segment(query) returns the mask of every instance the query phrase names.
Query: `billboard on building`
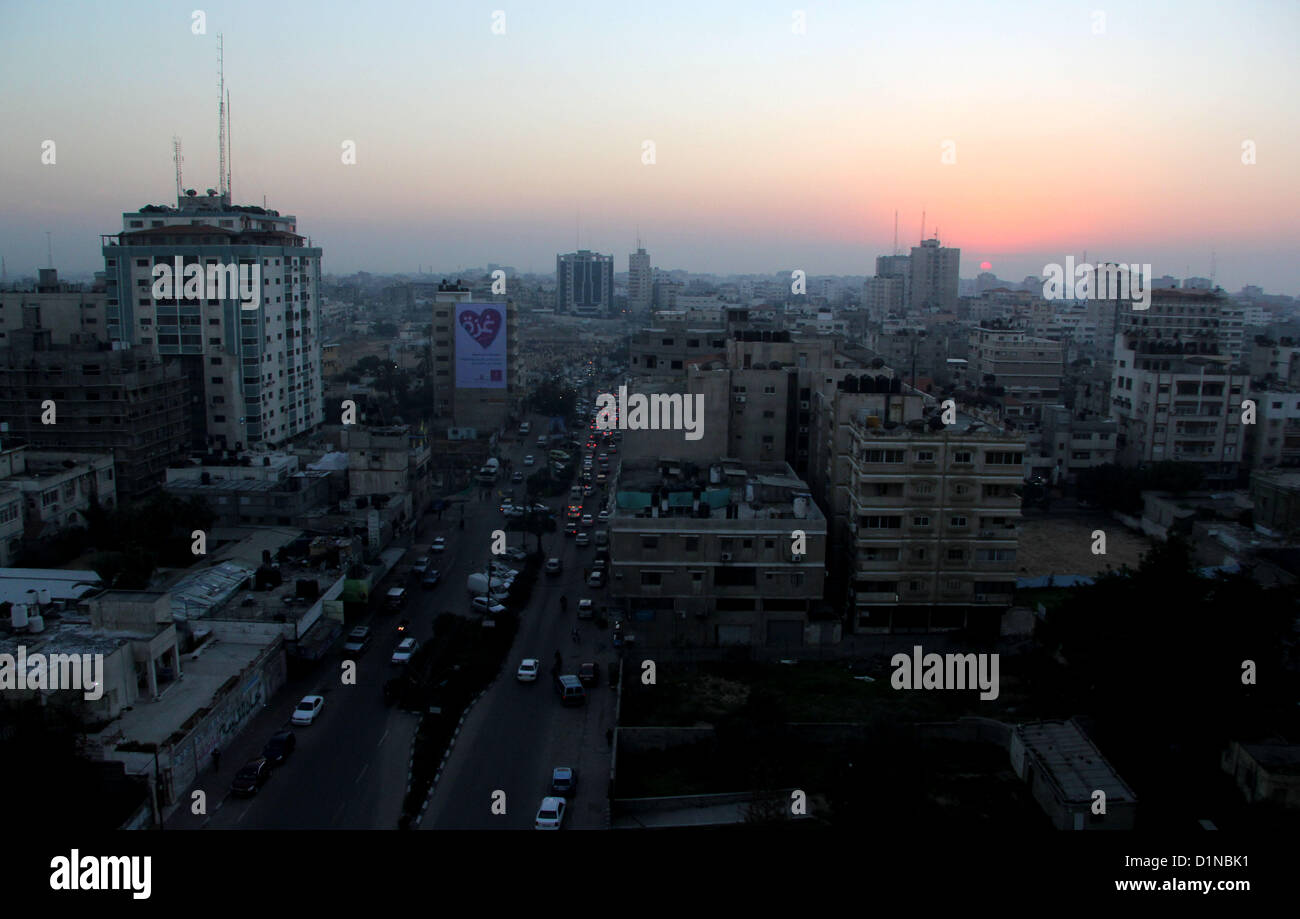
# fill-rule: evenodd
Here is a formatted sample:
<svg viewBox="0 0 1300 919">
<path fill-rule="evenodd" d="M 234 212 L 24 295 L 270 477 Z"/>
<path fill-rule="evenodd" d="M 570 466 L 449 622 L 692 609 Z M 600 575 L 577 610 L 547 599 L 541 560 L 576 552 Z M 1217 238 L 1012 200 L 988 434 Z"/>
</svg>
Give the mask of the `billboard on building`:
<svg viewBox="0 0 1300 919">
<path fill-rule="evenodd" d="M 507 343 L 505 303 L 456 303 L 456 321 L 455 336 L 456 369 L 455 384 L 457 388 L 505 389 L 507 384 Z"/>
</svg>

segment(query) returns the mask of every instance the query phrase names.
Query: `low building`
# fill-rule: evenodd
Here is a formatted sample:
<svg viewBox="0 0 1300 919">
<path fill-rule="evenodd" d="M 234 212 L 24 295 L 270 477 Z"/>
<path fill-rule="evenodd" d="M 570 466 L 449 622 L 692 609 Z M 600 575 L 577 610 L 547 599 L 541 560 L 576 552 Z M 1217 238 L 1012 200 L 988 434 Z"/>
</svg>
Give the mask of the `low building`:
<svg viewBox="0 0 1300 919">
<path fill-rule="evenodd" d="M 64 528 L 86 526 L 85 513 L 95 501 L 105 510 L 116 505 L 114 461 L 111 456 L 84 453 L 35 450 L 21 444 L 0 450 L 0 484 L 17 489 L 24 497 L 24 538 L 33 540 L 51 537 Z"/>
<path fill-rule="evenodd" d="M 215 525 L 228 526 L 251 524 L 288 526 L 315 509 L 328 505 L 330 498 L 329 473 L 309 470 L 299 472 L 297 456 L 245 454 L 231 461 L 219 461 L 195 465 L 190 463 L 167 469 L 166 492 L 181 499 L 203 498 L 216 515 Z"/>
<path fill-rule="evenodd" d="M 826 520 L 807 492 L 807 487 L 784 463 L 741 465 L 725 458 L 707 466 L 664 459 L 624 462 L 613 490 L 614 499 L 609 526 L 612 601 L 623 611 L 640 644 L 652 646 L 695 646 L 744 645 L 797 648 L 820 639 L 820 628 L 810 628 L 810 615 L 823 595 Z"/>
<path fill-rule="evenodd" d="M 1249 803 L 1267 803 L 1279 807 L 1291 809 L 1300 808 L 1300 744 L 1242 743 L 1233 740 L 1221 758 L 1222 770 L 1232 776 L 1241 792 Z"/>
<path fill-rule="evenodd" d="M 1064 722 L 1040 722 L 1018 725 L 1013 732 L 1010 743 L 1011 763 L 1018 776 L 1026 782 L 1032 794 L 1057 830 L 1132 830 L 1136 822 L 1137 797 L 1075 720 Z M 1104 793 L 1105 813 L 1095 813 L 1099 800 L 1097 792 Z"/>
<path fill-rule="evenodd" d="M 1250 482 L 1250 496 L 1254 507 L 1253 520 L 1255 525 L 1275 534 L 1290 535 L 1300 532 L 1300 471 L 1280 470 L 1253 472 Z"/>
</svg>

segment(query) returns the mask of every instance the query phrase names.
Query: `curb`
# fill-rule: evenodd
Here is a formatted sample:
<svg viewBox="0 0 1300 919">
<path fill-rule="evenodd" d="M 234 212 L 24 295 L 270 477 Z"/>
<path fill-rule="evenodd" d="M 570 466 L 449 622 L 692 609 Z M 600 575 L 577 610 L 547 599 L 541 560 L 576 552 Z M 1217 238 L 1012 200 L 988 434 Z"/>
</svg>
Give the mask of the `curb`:
<svg viewBox="0 0 1300 919">
<path fill-rule="evenodd" d="M 425 799 L 421 806 L 420 812 L 410 821 L 415 828 L 419 827 L 455 745 L 462 725 L 474 707 L 495 683 L 497 679 L 493 679 L 480 693 L 476 695 L 466 707 L 448 744 Z M 410 783 L 406 791 L 410 793 Z"/>
</svg>

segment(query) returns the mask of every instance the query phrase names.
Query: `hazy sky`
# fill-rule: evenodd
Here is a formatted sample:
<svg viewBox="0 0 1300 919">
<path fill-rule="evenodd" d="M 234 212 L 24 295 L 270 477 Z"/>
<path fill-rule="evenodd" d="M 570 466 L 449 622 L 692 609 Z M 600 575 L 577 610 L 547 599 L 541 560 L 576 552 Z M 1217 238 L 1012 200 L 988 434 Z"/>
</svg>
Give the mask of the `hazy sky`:
<svg viewBox="0 0 1300 919">
<path fill-rule="evenodd" d="M 98 234 L 120 232 L 122 211 L 174 200 L 173 134 L 183 138 L 187 188 L 217 185 L 216 34 L 224 33 L 233 115 L 233 184 L 236 200 L 290 213 L 325 251 L 326 271 L 407 271 L 500 263 L 526 270 L 553 271 L 556 252 L 582 247 L 613 253 L 622 272 L 639 233 L 656 266 L 718 272 L 873 273 L 875 255 L 891 252 L 895 208 L 903 246 L 916 243 L 921 221 L 962 252 L 962 276 L 973 277 L 984 260 L 1003 278 L 1018 279 L 1070 254 L 1153 265 L 1154 273 L 1208 275 L 1213 250 L 1219 283 L 1300 295 L 1299 2 L 924 2 L 567 2 L 342 2 L 124 3 L 0 2 L 0 249 L 11 277 L 44 265 L 51 230 L 56 265 L 67 272 L 102 269 Z M 193 35 L 191 10 L 205 10 L 207 35 Z M 56 141 L 56 165 L 40 163 L 44 140 Z M 356 142 L 357 165 L 340 162 L 345 139 Z M 504 10 L 505 34 L 493 34 L 493 10 Z M 1256 145 L 1256 165 L 1241 162 L 1247 139 Z M 655 143 L 655 164 L 641 162 L 647 139 Z M 948 140 L 956 163 L 940 162 Z"/>
</svg>

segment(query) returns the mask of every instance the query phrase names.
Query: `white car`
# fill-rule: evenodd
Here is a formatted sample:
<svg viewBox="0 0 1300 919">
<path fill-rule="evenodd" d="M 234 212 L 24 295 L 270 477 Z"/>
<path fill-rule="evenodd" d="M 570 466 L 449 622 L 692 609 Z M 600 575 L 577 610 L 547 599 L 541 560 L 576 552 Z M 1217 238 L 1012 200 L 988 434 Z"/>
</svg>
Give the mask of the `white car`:
<svg viewBox="0 0 1300 919">
<path fill-rule="evenodd" d="M 537 680 L 540 667 L 538 659 L 524 659 L 521 663 L 517 671 L 517 680 L 523 682 L 533 682 Z"/>
<path fill-rule="evenodd" d="M 597 521 L 602 523 L 607 522 L 610 518 L 610 513 L 607 509 L 605 510 L 601 510 L 597 516 Z"/>
<path fill-rule="evenodd" d="M 595 588 L 603 588 L 605 583 L 604 576 L 604 572 L 601 570 L 594 570 L 589 576 L 587 582 L 588 586 Z"/>
<path fill-rule="evenodd" d="M 535 464 L 535 460 L 534 456 L 530 454 L 531 455 L 525 455 L 523 459 L 523 465 L 528 466 L 532 466 Z"/>
<path fill-rule="evenodd" d="M 431 551 L 437 553 L 445 552 L 446 544 L 445 537 L 439 537 L 434 538 L 431 547 Z"/>
<path fill-rule="evenodd" d="M 535 829 L 540 830 L 560 830 L 566 809 L 566 802 L 564 798 L 550 796 L 543 799 L 536 816 Z"/>
<path fill-rule="evenodd" d="M 589 527 L 593 526 L 594 520 L 591 514 L 584 514 L 581 518 L 581 526 L 585 527 Z"/>
<path fill-rule="evenodd" d="M 393 653 L 391 659 L 391 664 L 403 664 L 407 663 L 415 652 L 418 646 L 417 640 L 413 637 L 403 638 Z"/>
<path fill-rule="evenodd" d="M 317 716 L 323 708 L 324 698 L 318 695 L 308 695 L 302 699 L 292 714 L 291 721 L 293 725 L 311 725 Z"/>
<path fill-rule="evenodd" d="M 576 536 L 575 541 L 575 545 L 579 547 L 585 547 L 589 545 L 591 540 L 589 534 L 585 532 L 579 532 Z"/>
<path fill-rule="evenodd" d="M 476 612 L 494 615 L 500 615 L 506 612 L 506 608 L 501 604 L 494 602 L 489 603 L 488 597 L 479 596 L 472 599 L 472 607 Z"/>
<path fill-rule="evenodd" d="M 577 615 L 579 619 L 583 619 L 592 618 L 594 614 L 594 602 L 590 599 L 581 599 L 579 603 Z"/>
</svg>

